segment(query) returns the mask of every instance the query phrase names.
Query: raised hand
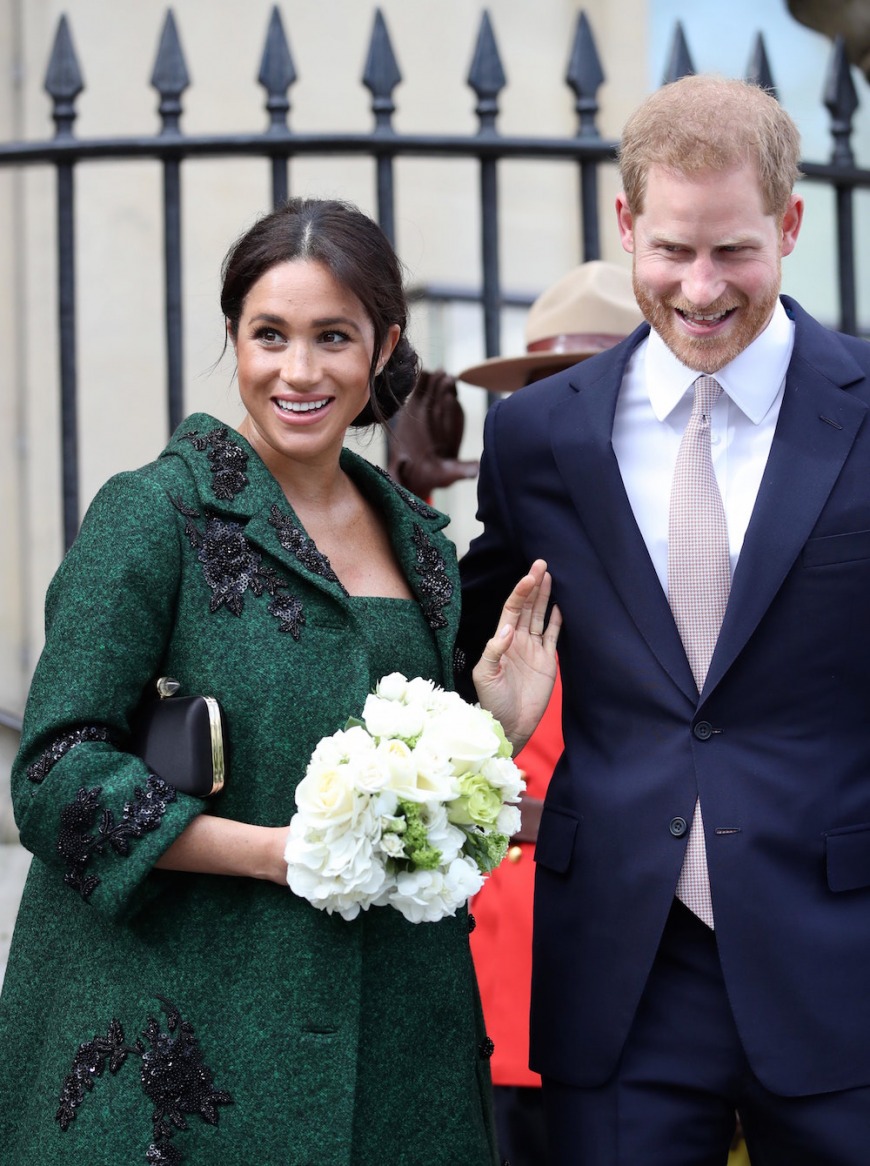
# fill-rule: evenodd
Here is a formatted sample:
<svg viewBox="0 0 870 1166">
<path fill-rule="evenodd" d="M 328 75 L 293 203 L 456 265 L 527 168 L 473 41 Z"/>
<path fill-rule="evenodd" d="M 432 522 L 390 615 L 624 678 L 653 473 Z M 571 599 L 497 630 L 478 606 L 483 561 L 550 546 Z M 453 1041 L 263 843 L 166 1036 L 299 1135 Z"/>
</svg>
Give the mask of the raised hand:
<svg viewBox="0 0 870 1166">
<path fill-rule="evenodd" d="M 504 605 L 496 633 L 487 643 L 472 676 L 480 704 L 498 718 L 517 752 L 525 743 L 543 714 L 553 689 L 557 668 L 557 644 L 561 623 L 561 614 L 557 606 L 553 606 L 548 622 L 546 616 L 553 582 L 543 560 L 535 560 L 527 575 L 520 579 Z"/>
</svg>

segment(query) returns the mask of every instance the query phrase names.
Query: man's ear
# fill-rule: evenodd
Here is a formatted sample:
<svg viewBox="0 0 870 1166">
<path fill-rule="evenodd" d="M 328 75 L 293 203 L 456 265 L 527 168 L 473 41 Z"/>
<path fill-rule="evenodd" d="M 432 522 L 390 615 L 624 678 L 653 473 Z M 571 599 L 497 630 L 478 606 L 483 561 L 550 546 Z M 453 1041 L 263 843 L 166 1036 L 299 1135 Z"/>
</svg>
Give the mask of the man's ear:
<svg viewBox="0 0 870 1166">
<path fill-rule="evenodd" d="M 803 216 L 804 202 L 800 196 L 792 194 L 781 223 L 781 256 L 787 256 L 794 250 L 802 223 Z"/>
<path fill-rule="evenodd" d="M 633 253 L 634 249 L 633 224 L 633 217 L 624 192 L 620 192 L 616 199 L 616 208 L 618 227 L 623 248 L 627 253 Z"/>
</svg>

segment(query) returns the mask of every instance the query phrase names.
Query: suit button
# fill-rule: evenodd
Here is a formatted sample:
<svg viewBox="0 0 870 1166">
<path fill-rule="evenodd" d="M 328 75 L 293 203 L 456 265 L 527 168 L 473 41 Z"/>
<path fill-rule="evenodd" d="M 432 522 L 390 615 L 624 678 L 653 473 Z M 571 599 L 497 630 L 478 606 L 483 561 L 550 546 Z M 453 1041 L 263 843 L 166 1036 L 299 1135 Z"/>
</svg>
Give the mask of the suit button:
<svg viewBox="0 0 870 1166">
<path fill-rule="evenodd" d="M 682 837 L 687 832 L 688 826 L 687 821 L 682 817 L 678 816 L 671 819 L 669 826 L 670 833 L 675 837 Z"/>
<path fill-rule="evenodd" d="M 699 721 L 693 728 L 693 733 L 697 740 L 705 741 L 709 739 L 713 733 L 713 727 L 708 721 Z"/>
</svg>

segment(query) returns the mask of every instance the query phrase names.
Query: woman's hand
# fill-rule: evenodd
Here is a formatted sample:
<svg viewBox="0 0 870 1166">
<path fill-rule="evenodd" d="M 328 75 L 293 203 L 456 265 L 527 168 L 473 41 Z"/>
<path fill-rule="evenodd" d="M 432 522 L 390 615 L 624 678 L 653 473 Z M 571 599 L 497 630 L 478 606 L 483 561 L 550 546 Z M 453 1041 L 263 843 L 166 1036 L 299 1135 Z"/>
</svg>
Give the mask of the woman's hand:
<svg viewBox="0 0 870 1166">
<path fill-rule="evenodd" d="M 522 748 L 543 714 L 553 689 L 557 670 L 556 648 L 561 622 L 559 607 L 553 606 L 549 622 L 545 623 L 552 582 L 543 560 L 536 560 L 527 575 L 518 582 L 503 608 L 497 632 L 487 643 L 480 660 L 471 673 L 480 704 L 499 720 L 516 751 Z"/>
</svg>

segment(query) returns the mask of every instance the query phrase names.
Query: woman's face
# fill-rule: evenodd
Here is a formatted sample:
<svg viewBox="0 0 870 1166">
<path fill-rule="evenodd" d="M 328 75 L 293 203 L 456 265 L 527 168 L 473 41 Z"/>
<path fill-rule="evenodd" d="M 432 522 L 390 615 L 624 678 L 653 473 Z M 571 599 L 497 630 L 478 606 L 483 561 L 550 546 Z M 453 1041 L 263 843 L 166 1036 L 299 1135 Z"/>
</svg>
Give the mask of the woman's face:
<svg viewBox="0 0 870 1166">
<path fill-rule="evenodd" d="M 370 365 L 374 346 L 374 329 L 363 304 L 318 261 L 296 260 L 277 264 L 262 275 L 248 291 L 233 344 L 237 358 L 239 390 L 247 415 L 239 428 L 279 479 L 286 459 L 313 465 L 336 464 L 347 428 L 368 402 Z M 400 335 L 399 325 L 392 325 L 377 362 L 378 369 L 388 359 Z"/>
</svg>

